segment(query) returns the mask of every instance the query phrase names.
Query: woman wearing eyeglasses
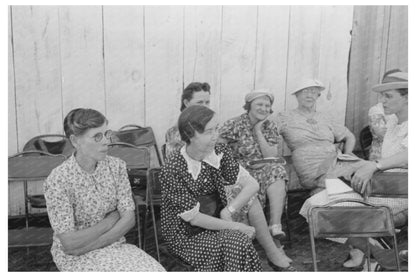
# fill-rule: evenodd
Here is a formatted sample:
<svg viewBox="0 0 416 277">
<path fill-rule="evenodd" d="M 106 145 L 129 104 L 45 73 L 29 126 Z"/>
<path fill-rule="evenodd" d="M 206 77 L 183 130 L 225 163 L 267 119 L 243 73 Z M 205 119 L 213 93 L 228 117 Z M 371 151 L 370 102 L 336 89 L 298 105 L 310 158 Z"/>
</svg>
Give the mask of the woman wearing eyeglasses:
<svg viewBox="0 0 416 277">
<path fill-rule="evenodd" d="M 111 135 L 111 131 L 107 129 L 108 120 L 97 110 L 80 108 L 70 111 L 64 120 L 64 131 L 76 150 L 74 154 L 51 172 L 44 184 L 44 191 L 49 219 L 54 232 L 51 252 L 55 263 L 60 271 L 164 271 L 163 267 L 145 252 L 133 245 L 127 244 L 124 236 L 135 224 L 134 210 L 135 206 L 133 201 L 125 164 L 122 160 L 107 155 L 109 139 Z"/>
<path fill-rule="evenodd" d="M 289 148 L 290 148 L 294 167 L 303 187 L 311 190 L 315 193 L 325 188 L 324 180 L 326 177 L 329 169 L 335 165 L 339 151 L 335 143 L 343 142 L 343 153 L 348 155 L 351 159 L 355 159 L 355 155 L 352 152 L 356 141 L 354 135 L 344 126 L 335 122 L 328 116 L 323 113 L 316 111 L 316 102 L 325 88 L 320 81 L 312 79 L 306 79 L 298 83 L 297 87 L 290 93 L 295 96 L 298 103 L 297 108 L 278 115 L 277 120 L 279 128 L 279 132 L 283 137 Z"/>
</svg>

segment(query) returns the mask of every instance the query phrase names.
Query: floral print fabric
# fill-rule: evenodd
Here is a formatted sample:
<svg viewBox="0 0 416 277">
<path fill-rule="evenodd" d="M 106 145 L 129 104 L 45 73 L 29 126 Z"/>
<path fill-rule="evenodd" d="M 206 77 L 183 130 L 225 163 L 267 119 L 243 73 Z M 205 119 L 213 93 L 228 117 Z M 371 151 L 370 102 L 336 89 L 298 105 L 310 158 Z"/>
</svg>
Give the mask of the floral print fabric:
<svg viewBox="0 0 416 277">
<path fill-rule="evenodd" d="M 128 179 L 125 162 L 117 158 L 107 156 L 104 161 L 99 161 L 95 170 L 92 174 L 86 172 L 77 164 L 74 154 L 62 164 L 53 170 L 44 183 L 44 191 L 49 219 L 54 232 L 51 252 L 58 269 L 62 271 L 164 271 L 163 267 L 143 251 L 135 246 L 127 243 L 124 237 L 106 247 L 94 250 L 80 256 L 68 255 L 64 253 L 62 245 L 57 235 L 65 232 L 76 231 L 91 227 L 103 220 L 107 213 L 117 210 L 121 213 L 135 209 L 130 186 Z"/>
<path fill-rule="evenodd" d="M 266 201 L 266 191 L 270 185 L 280 179 L 287 180 L 287 175 L 284 166 L 280 164 L 275 164 L 269 163 L 260 168 L 256 169 L 250 166 L 249 161 L 258 160 L 263 158 L 257 138 L 255 136 L 247 113 L 244 114 L 226 121 L 220 129 L 220 136 L 228 141 L 228 145 L 232 148 L 234 158 L 259 182 L 260 187 L 258 195 L 258 198 L 263 208 L 264 208 Z M 263 124 L 262 131 L 266 140 L 270 146 L 276 146 L 278 149 L 282 147 L 282 139 L 278 132 L 277 125 L 272 121 L 268 120 Z"/>
</svg>

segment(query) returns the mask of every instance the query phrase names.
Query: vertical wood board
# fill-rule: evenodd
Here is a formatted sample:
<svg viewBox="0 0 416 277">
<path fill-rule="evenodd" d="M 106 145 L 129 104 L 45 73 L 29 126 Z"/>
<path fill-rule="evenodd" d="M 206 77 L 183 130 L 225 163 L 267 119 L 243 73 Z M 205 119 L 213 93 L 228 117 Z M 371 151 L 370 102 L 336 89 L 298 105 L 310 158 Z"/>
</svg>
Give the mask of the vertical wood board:
<svg viewBox="0 0 416 277">
<path fill-rule="evenodd" d="M 244 112 L 242 108 L 244 104 L 244 96 L 254 88 L 255 58 L 257 26 L 257 7 L 251 6 L 223 6 L 223 26 L 221 46 L 221 83 L 220 112 L 220 123 Z"/>
<path fill-rule="evenodd" d="M 186 6 L 184 13 L 184 88 L 191 82 L 206 82 L 210 84 L 211 90 L 210 108 L 219 113 L 220 97 L 221 60 L 221 53 L 220 49 L 221 45 L 222 6 Z M 180 97 L 175 102 L 179 117 L 180 101 Z M 173 120 L 172 125 L 176 124 L 177 116 Z"/>
<path fill-rule="evenodd" d="M 18 141 L 16 113 L 16 105 L 15 96 L 16 98 L 15 90 L 14 81 L 15 83 L 14 74 L 14 69 L 12 37 L 11 7 L 9 7 L 8 12 L 8 154 L 9 156 L 17 152 L 18 152 Z"/>
<path fill-rule="evenodd" d="M 18 144 L 21 150 L 26 142 L 36 135 L 54 133 L 62 133 L 61 87 L 59 53 L 59 41 L 57 9 L 53 7 L 25 6 L 12 6 L 13 24 L 14 56 L 14 67 L 16 87 L 17 124 L 18 128 Z"/>
<path fill-rule="evenodd" d="M 145 20 L 145 80 L 146 84 L 145 91 L 145 108 L 146 106 L 145 124 L 152 127 L 155 133 L 158 144 L 161 145 L 165 142 L 165 133 L 171 126 L 178 114 L 177 107 L 177 103 L 183 88 L 183 7 L 177 6 L 146 6 L 144 14 Z"/>
<path fill-rule="evenodd" d="M 105 114 L 105 99 L 103 53 L 102 7 L 98 6 L 59 6 L 60 24 L 60 34 L 61 56 L 63 106 L 64 116 L 71 110 L 75 108 L 93 108 Z"/>
</svg>

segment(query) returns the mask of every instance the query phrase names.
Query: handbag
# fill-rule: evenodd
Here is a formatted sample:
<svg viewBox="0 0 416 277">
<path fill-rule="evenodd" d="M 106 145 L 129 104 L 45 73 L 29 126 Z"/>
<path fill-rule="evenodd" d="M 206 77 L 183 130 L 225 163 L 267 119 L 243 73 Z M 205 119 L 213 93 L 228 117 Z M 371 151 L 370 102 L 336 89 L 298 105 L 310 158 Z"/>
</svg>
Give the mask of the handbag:
<svg viewBox="0 0 416 277">
<path fill-rule="evenodd" d="M 197 201 L 200 203 L 200 207 L 199 212 L 210 216 L 218 218 L 220 217 L 220 213 L 224 206 L 219 195 L 218 191 L 209 194 L 203 195 L 201 195 L 197 197 Z M 189 228 L 188 231 L 189 235 L 193 236 L 198 234 L 206 230 L 206 229 L 202 228 L 198 226 L 193 226 L 189 224 Z"/>
</svg>

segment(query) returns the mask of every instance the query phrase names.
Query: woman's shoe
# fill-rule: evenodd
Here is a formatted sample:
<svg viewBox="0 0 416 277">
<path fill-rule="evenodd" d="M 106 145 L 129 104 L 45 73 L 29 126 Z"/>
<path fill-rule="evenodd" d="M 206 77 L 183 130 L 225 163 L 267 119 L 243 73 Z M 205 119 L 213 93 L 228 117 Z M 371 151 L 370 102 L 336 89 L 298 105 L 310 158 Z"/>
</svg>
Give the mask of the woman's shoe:
<svg viewBox="0 0 416 277">
<path fill-rule="evenodd" d="M 364 257 L 364 253 L 360 250 L 355 248 L 350 251 L 349 258 L 348 260 L 344 262 L 343 266 L 347 268 L 351 268 L 358 267 L 363 265 L 365 260 Z"/>
<path fill-rule="evenodd" d="M 279 239 L 279 240 L 287 236 L 285 234 L 282 230 L 282 225 L 280 224 L 274 224 L 270 226 L 269 225 L 269 230 L 272 236 L 273 237 Z"/>
<path fill-rule="evenodd" d="M 281 267 L 274 264 L 269 260 L 268 259 L 268 264 L 274 271 L 291 272 L 295 272 L 297 271 L 296 268 L 295 268 L 291 265 L 290 265 L 287 267 Z"/>
<path fill-rule="evenodd" d="M 281 247 L 277 247 L 277 249 L 284 257 L 290 264 L 291 262 L 292 264 L 293 260 L 287 256 L 283 248 L 284 248 L 283 244 Z"/>
</svg>

